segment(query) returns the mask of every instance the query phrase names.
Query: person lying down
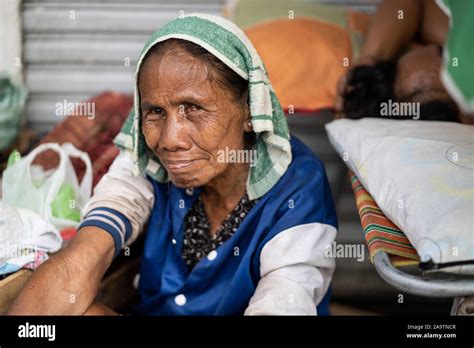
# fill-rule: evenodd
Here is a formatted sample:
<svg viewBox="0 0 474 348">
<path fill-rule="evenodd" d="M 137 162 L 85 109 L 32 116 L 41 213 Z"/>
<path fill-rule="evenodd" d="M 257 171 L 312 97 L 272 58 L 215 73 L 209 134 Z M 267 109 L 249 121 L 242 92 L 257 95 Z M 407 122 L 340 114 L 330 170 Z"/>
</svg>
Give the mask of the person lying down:
<svg viewBox="0 0 474 348">
<path fill-rule="evenodd" d="M 277 315 L 284 314 L 317 315 L 316 307 L 327 291 L 335 266 L 334 260 L 326 256 L 325 247 L 334 241 L 337 227 L 336 213 L 323 165 L 301 141 L 290 137 L 286 119 L 269 81 L 260 57 L 242 31 L 229 21 L 209 15 L 189 15 L 169 22 L 150 37 L 141 54 L 137 67 L 134 108 L 115 141 L 123 151 L 96 188 L 76 237 L 69 245 L 36 270 L 9 310 L 8 314 L 115 314 L 112 310 L 94 301 L 102 277 L 116 255 L 135 240 L 147 224 L 146 238 L 141 264 L 139 287 L 141 301 L 135 313 L 148 315 L 175 314 L 202 315 Z M 75 294 L 76 302 L 70 303 L 70 294 Z"/>
<path fill-rule="evenodd" d="M 442 63 L 443 49 L 449 28 L 448 18 L 435 0 L 384 0 L 373 17 L 366 34 L 360 55 L 346 75 L 339 81 L 335 107 L 337 113 L 336 118 L 344 117 L 354 119 L 365 117 L 378 117 L 386 119 L 440 121 L 472 123 L 472 119 L 463 114 L 441 81 L 440 72 Z"/>
</svg>

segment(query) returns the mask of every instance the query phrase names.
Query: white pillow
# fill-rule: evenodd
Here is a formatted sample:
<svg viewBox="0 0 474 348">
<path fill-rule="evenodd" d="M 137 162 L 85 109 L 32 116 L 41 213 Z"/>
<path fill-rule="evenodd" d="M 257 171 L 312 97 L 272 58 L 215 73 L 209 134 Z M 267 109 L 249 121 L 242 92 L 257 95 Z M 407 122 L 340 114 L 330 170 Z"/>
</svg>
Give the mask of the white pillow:
<svg viewBox="0 0 474 348">
<path fill-rule="evenodd" d="M 403 120 L 389 120 L 365 118 L 358 120 L 342 119 L 333 121 L 325 126 L 330 140 L 337 151 L 375 200 L 385 215 L 405 233 L 416 250 L 425 266 L 434 263 L 432 268 L 455 273 L 474 274 L 474 126 L 445 122 Z"/>
</svg>

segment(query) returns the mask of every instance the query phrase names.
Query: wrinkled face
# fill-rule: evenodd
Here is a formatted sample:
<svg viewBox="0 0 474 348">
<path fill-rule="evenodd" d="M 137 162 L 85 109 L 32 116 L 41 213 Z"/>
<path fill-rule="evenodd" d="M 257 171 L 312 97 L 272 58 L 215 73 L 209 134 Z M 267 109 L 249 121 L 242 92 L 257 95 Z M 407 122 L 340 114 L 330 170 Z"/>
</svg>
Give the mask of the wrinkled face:
<svg viewBox="0 0 474 348">
<path fill-rule="evenodd" d="M 440 70 L 442 59 L 440 49 L 435 45 L 429 45 L 413 49 L 401 56 L 398 62 L 396 79 L 395 84 L 395 94 L 400 100 L 412 102 L 419 102 L 421 103 L 436 100 L 449 100 L 451 99 L 444 86 L 440 78 Z"/>
<path fill-rule="evenodd" d="M 171 181 L 178 187 L 196 187 L 205 185 L 232 168 L 219 156 L 220 150 L 231 149 L 239 150 L 244 148 L 244 131 L 249 131 L 246 127 L 249 112 L 245 102 L 235 100 L 235 96 L 229 91 L 224 89 L 211 78 L 210 67 L 179 47 L 174 47 L 161 54 L 153 54 L 147 57 L 141 67 L 139 77 L 140 106 L 142 121 L 142 130 L 148 146 L 158 157 L 167 170 Z"/>
</svg>

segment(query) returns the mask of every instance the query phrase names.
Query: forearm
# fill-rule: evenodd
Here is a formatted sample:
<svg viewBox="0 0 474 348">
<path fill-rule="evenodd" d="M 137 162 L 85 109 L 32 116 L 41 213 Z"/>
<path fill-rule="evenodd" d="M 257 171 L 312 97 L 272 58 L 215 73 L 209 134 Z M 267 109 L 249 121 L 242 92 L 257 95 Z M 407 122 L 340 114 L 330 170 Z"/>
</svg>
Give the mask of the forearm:
<svg viewBox="0 0 474 348">
<path fill-rule="evenodd" d="M 386 60 L 395 58 L 403 48 L 409 45 L 415 37 L 419 29 L 422 15 L 422 0 L 386 0 L 380 6 L 377 12 L 373 17 L 365 37 L 361 53 L 361 59 L 365 59 L 370 58 L 376 60 Z"/>
<path fill-rule="evenodd" d="M 112 261 L 114 253 L 114 245 L 112 237 L 107 233 L 95 227 L 87 227 L 82 229 L 70 244 L 36 270 L 26 284 L 7 312 L 10 315 L 26 315 L 83 314 L 93 302 L 98 290 L 101 279 Z"/>
<path fill-rule="evenodd" d="M 122 152 L 116 159 L 107 173 L 98 184 L 94 190 L 94 194 L 83 211 L 85 215 L 78 236 L 72 241 L 68 247 L 58 253 L 36 270 L 6 314 L 82 314 L 88 310 L 95 299 L 101 279 L 112 261 L 114 254 L 119 252 L 125 244 L 129 246 L 141 231 L 149 216 L 154 202 L 154 192 L 151 184 L 144 175 L 136 177 L 132 174 L 133 162 Z"/>
</svg>

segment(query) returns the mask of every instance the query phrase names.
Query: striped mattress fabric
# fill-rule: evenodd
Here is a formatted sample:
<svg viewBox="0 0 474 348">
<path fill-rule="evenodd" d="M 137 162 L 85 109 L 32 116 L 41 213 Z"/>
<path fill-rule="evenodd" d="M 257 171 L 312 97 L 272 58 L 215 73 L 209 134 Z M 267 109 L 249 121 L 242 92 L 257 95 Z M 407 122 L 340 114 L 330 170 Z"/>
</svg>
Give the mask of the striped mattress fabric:
<svg viewBox="0 0 474 348">
<path fill-rule="evenodd" d="M 377 252 L 383 251 L 389 254 L 393 266 L 418 265 L 420 260 L 416 251 L 404 233 L 386 217 L 370 194 L 362 185 L 358 178 L 350 171 L 351 185 L 355 195 L 357 207 L 369 252 L 372 261 Z"/>
</svg>

